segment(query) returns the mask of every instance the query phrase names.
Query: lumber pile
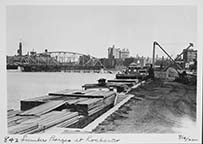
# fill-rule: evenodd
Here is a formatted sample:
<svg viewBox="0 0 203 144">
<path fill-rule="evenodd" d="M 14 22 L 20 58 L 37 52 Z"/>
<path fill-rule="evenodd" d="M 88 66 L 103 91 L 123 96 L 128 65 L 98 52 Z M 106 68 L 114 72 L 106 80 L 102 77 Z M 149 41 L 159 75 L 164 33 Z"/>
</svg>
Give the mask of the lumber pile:
<svg viewBox="0 0 203 144">
<path fill-rule="evenodd" d="M 94 90 L 88 89 L 90 90 L 68 90 L 62 91 L 51 93 L 48 94 L 51 96 L 59 96 L 74 97 L 78 97 L 93 98 L 104 98 L 109 96 L 110 95 L 114 94 L 116 92 L 111 91 L 107 91 L 101 90 L 100 91 Z"/>
<path fill-rule="evenodd" d="M 114 91 L 96 90 L 71 90 L 67 89 L 59 92 L 51 93 L 48 95 L 29 99 L 20 101 L 24 105 L 20 107 L 24 110 L 20 111 L 9 110 L 7 115 L 8 119 L 8 129 L 10 134 L 27 134 L 38 133 L 43 131 L 52 127 L 58 127 L 65 128 L 63 127 L 81 128 L 86 125 L 107 110 L 113 106 L 115 99 L 117 95 Z"/>
<path fill-rule="evenodd" d="M 86 116 L 90 116 L 96 113 L 101 110 L 105 107 L 109 106 L 110 104 L 112 107 L 116 96 L 116 93 L 115 92 L 103 91 L 102 90 L 102 94 L 106 97 L 100 98 L 101 97 L 95 98 L 88 98 L 81 100 L 83 101 L 79 101 L 76 103 L 69 103 L 68 101 L 68 107 L 73 110 L 77 111 L 81 114 Z M 96 91 L 92 91 L 91 94 L 94 95 Z M 101 92 L 97 91 L 98 96 Z"/>
<path fill-rule="evenodd" d="M 65 101 L 69 99 L 75 99 L 71 97 L 57 96 L 52 96 L 46 95 L 44 96 L 37 97 L 35 98 L 31 98 L 23 100 L 20 101 L 21 111 L 24 111 L 40 105 L 50 101 L 54 101 L 61 100 Z"/>
<path fill-rule="evenodd" d="M 15 126 L 9 127 L 9 133 L 12 134 L 22 134 L 26 133 L 30 134 L 40 132 L 45 130 L 56 125 L 65 126 L 69 126 L 79 121 L 79 117 L 80 119 L 78 112 L 59 111 L 53 111 L 36 118 L 30 119 L 21 123 L 21 124 Z"/>
<path fill-rule="evenodd" d="M 138 83 L 140 81 L 137 79 L 115 79 L 111 80 L 107 80 L 107 82 L 117 82 L 120 83 L 118 82 L 125 83 Z"/>
<path fill-rule="evenodd" d="M 85 117 L 81 115 L 77 115 L 79 116 L 76 116 L 59 124 L 57 127 L 60 127 L 65 128 L 70 127 L 70 126 L 75 124 L 79 122 L 80 120 L 84 118 Z"/>
<path fill-rule="evenodd" d="M 8 125 L 8 127 L 14 126 L 19 124 L 27 120 L 35 118 L 37 116 L 23 116 L 15 115 L 17 116 L 9 117 L 7 121 Z"/>
<path fill-rule="evenodd" d="M 84 115 L 87 115 L 87 117 L 90 110 L 100 106 L 104 104 L 103 102 L 103 98 L 96 98 L 94 99 L 88 99 L 85 101 L 80 102 L 76 104 L 73 104 L 69 107 L 71 107 L 80 113 Z"/>
<path fill-rule="evenodd" d="M 13 110 L 8 110 L 7 113 L 7 123 L 8 127 L 10 127 L 18 124 L 30 118 L 32 117 L 27 117 L 29 116 L 25 117 L 20 116 L 18 115 L 22 112 L 18 110 L 15 110 L 11 109 Z"/>
<path fill-rule="evenodd" d="M 58 101 L 52 101 L 45 103 L 33 108 L 23 112 L 20 114 L 21 116 L 25 115 L 26 116 L 33 116 L 31 115 L 39 116 L 46 113 L 51 111 L 62 105 L 66 103 L 66 101 L 56 100 Z"/>
<path fill-rule="evenodd" d="M 23 124 L 11 127 L 8 128 L 8 133 L 11 134 L 23 134 L 28 133 L 28 132 L 37 128 L 38 128 L 38 125 L 35 123 L 29 123 L 27 124 Z"/>
<path fill-rule="evenodd" d="M 128 82 L 124 83 L 118 82 L 109 82 L 104 85 L 96 84 L 86 84 L 81 87 L 85 89 L 85 90 L 90 89 L 106 89 L 110 90 L 108 89 L 113 88 L 117 90 L 117 92 L 122 92 L 126 90 L 127 89 L 129 88 L 127 87 L 132 87 L 133 85 L 133 83 Z"/>
<path fill-rule="evenodd" d="M 8 118 L 12 118 L 12 117 L 16 116 L 16 115 L 21 113 L 21 111 L 17 110 L 16 110 L 11 109 L 7 111 L 7 116 Z"/>
</svg>

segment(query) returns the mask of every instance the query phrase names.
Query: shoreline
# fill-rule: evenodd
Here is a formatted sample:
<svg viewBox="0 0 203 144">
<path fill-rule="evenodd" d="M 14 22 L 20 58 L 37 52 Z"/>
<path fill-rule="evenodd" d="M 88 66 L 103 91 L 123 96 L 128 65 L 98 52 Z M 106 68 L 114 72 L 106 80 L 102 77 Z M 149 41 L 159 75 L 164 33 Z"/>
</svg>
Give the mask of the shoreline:
<svg viewBox="0 0 203 144">
<path fill-rule="evenodd" d="M 146 84 L 130 91 L 129 94 L 135 95 L 119 109 L 110 116 L 100 124 L 92 131 L 95 133 L 176 133 L 184 131 L 188 131 L 196 122 L 196 86 L 191 86 L 175 82 L 171 82 L 161 81 L 156 80 Z M 191 125 L 187 125 L 188 122 Z"/>
</svg>

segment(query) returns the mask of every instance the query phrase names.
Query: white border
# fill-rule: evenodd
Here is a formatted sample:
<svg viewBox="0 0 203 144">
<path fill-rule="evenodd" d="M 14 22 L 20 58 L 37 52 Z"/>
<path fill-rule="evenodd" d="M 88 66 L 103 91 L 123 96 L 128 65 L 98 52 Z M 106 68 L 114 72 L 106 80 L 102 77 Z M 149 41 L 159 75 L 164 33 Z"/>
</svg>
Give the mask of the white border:
<svg viewBox="0 0 203 144">
<path fill-rule="evenodd" d="M 150 6 L 155 5 L 180 5 L 178 6 L 185 5 L 192 5 L 198 7 L 198 45 L 197 43 L 198 51 L 198 82 L 197 80 L 198 85 L 197 94 L 198 92 L 197 99 L 197 125 L 198 129 L 195 133 L 195 138 L 198 138 L 200 144 L 202 132 L 201 130 L 202 124 L 202 50 L 203 42 L 200 40 L 203 36 L 201 32 L 203 31 L 202 24 L 203 26 L 202 19 L 202 13 L 203 13 L 202 9 L 201 0 L 197 1 L 198 0 L 116 0 L 118 1 L 112 0 L 66 0 L 17 0 L 1 0 L 0 3 L 0 61 L 0 83 L 1 81 L 0 88 L 1 102 L 0 106 L 1 110 L 0 114 L 1 120 L 0 126 L 1 130 L 0 144 L 3 140 L 3 136 L 4 138 L 7 134 L 7 122 L 6 118 L 7 104 L 7 99 L 6 95 L 7 91 L 6 70 L 6 30 L 6 6 L 11 5 L 138 5 L 136 6 L 142 5 L 146 5 Z M 144 134 L 118 134 L 114 135 L 108 134 L 103 134 L 101 135 L 94 135 L 95 137 L 99 136 L 100 137 L 110 138 L 115 137 L 121 139 L 121 141 L 117 143 L 185 143 L 184 141 L 180 141 L 177 134 L 152 134 L 148 135 Z M 67 136 L 73 139 L 79 137 L 85 138 L 89 136 L 88 134 L 79 134 L 75 135 L 71 134 Z M 44 137 L 49 137 L 49 135 L 40 135 Z M 64 137 L 64 135 L 58 135 L 59 137 L 62 136 Z M 37 136 L 36 134 L 32 137 Z M 23 137 L 19 136 L 15 135 L 18 137 Z"/>
</svg>

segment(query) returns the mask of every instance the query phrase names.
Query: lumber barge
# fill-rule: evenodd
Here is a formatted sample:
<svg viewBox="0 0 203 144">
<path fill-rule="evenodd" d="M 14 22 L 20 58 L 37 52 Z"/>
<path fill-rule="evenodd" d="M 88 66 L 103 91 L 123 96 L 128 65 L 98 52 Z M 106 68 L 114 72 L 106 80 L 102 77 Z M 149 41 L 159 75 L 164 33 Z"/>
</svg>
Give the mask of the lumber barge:
<svg viewBox="0 0 203 144">
<path fill-rule="evenodd" d="M 141 81 L 146 79 L 148 77 L 145 75 L 141 75 L 140 73 L 136 73 L 128 74 L 123 73 L 119 74 L 116 74 L 116 79 L 139 79 Z"/>
<path fill-rule="evenodd" d="M 131 96 L 126 93 L 136 86 L 140 85 L 139 79 L 115 79 L 106 81 L 106 79 L 101 78 L 103 79 L 99 79 L 97 84 L 86 84 L 81 87 L 85 89 L 67 89 L 55 92 L 51 92 L 46 95 L 38 97 L 26 99 L 20 101 L 20 110 L 9 110 L 7 115 L 8 119 L 8 130 L 9 134 L 30 134 L 41 133 L 54 129 L 63 129 L 67 128 L 72 129 L 85 129 L 88 125 L 91 129 L 91 122 L 101 117 L 110 110 L 111 111 L 114 106 L 121 102 L 125 99 L 129 99 Z"/>
<path fill-rule="evenodd" d="M 30 134 L 39 133 L 48 129 L 52 127 L 67 128 L 83 128 L 96 118 L 113 107 L 117 96 L 117 93 L 113 91 L 99 90 L 74 90 L 66 89 L 66 90 L 55 92 L 50 93 L 47 95 L 39 97 L 21 100 L 21 111 L 9 110 L 7 115 L 8 119 L 8 132 L 11 134 Z"/>
<path fill-rule="evenodd" d="M 125 92 L 130 88 L 139 82 L 139 80 L 137 79 L 119 79 L 107 80 L 107 81 L 106 83 L 106 79 L 102 79 L 104 78 L 100 79 L 99 78 L 98 83 L 90 84 L 86 84 L 81 87 L 86 90 L 89 89 L 104 89 L 102 88 L 112 89 L 110 88 L 116 89 L 116 90 L 118 93 L 123 92 Z"/>
</svg>

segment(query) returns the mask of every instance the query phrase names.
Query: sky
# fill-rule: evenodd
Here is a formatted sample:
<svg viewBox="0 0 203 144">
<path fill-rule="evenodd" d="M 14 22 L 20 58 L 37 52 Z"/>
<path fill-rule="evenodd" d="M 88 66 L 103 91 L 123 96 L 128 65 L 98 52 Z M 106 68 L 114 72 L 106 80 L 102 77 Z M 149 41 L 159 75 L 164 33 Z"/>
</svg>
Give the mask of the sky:
<svg viewBox="0 0 203 144">
<path fill-rule="evenodd" d="M 154 41 L 157 41 L 168 53 L 174 57 L 191 43 L 194 43 L 194 49 L 196 49 L 197 21 L 196 7 L 192 6 L 62 6 L 58 5 L 53 6 L 16 6 L 7 6 L 7 55 L 13 55 L 17 54 L 19 40 L 23 42 L 23 54 L 25 54 L 33 49 L 38 52 L 44 52 L 45 48 L 49 51 L 67 51 L 88 54 L 99 58 L 108 57 L 108 47 L 114 45 L 119 48 L 128 48 L 130 52 L 130 56 L 136 56 L 136 55 L 152 57 L 152 45 Z M 160 56 L 165 55 L 157 48 L 156 53 Z"/>
</svg>

